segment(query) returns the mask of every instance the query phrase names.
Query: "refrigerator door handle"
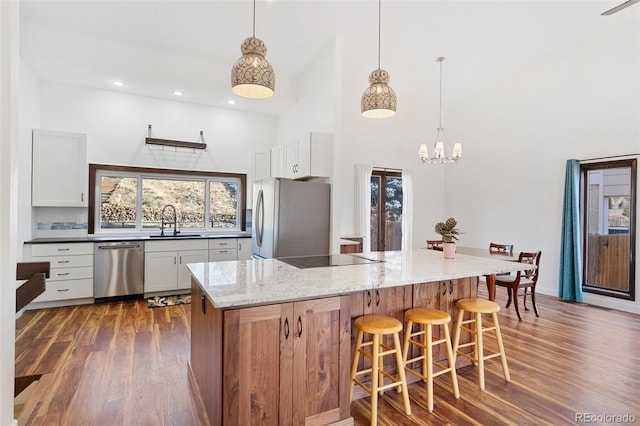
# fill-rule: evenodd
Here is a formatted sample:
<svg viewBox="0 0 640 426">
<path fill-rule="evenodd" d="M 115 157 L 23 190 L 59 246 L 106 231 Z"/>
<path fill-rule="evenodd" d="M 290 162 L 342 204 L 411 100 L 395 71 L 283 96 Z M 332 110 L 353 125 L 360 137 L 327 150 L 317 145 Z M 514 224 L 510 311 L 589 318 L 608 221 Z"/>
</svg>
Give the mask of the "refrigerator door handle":
<svg viewBox="0 0 640 426">
<path fill-rule="evenodd" d="M 257 200 L 255 217 L 254 221 L 256 225 L 256 237 L 258 247 L 262 247 L 262 243 L 264 228 L 264 207 L 263 190 L 261 189 L 258 194 L 258 200 Z"/>
</svg>

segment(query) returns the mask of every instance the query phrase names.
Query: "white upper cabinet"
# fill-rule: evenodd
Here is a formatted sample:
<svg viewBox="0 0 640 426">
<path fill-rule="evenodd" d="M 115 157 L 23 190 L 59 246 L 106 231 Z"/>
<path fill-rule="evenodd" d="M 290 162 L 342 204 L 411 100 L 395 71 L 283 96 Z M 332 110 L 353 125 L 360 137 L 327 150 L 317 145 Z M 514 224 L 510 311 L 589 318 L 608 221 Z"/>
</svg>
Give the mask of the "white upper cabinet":
<svg viewBox="0 0 640 426">
<path fill-rule="evenodd" d="M 271 164 L 271 178 L 285 177 L 289 177 L 287 173 L 285 162 L 285 147 L 282 145 L 278 145 L 271 148 L 271 154 L 270 158 Z"/>
<path fill-rule="evenodd" d="M 88 203 L 88 179 L 87 140 L 85 134 L 33 129 L 32 182 L 32 206 L 65 207 L 86 207 Z"/>
<path fill-rule="evenodd" d="M 256 181 L 271 178 L 271 151 L 265 152 L 258 152 L 254 153 L 254 171 L 253 180 Z"/>
<path fill-rule="evenodd" d="M 293 179 L 302 179 L 312 177 L 330 177 L 332 174 L 332 164 L 333 160 L 332 145 L 332 135 L 324 133 L 315 132 L 311 132 L 308 136 L 293 143 L 286 145 L 285 151 L 286 177 Z"/>
</svg>

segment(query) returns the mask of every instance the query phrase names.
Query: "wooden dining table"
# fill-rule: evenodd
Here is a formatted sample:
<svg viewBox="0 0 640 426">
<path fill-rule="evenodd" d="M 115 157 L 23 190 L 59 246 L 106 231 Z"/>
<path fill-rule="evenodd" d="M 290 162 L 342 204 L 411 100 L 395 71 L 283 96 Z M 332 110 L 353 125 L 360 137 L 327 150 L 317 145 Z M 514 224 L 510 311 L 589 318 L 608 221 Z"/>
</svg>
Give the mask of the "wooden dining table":
<svg viewBox="0 0 640 426">
<path fill-rule="evenodd" d="M 456 254 L 460 254 L 506 261 L 518 261 L 520 255 L 491 251 L 487 248 L 480 248 L 456 246 Z M 488 296 L 490 301 L 495 301 L 496 285 L 496 274 L 486 276 Z"/>
</svg>

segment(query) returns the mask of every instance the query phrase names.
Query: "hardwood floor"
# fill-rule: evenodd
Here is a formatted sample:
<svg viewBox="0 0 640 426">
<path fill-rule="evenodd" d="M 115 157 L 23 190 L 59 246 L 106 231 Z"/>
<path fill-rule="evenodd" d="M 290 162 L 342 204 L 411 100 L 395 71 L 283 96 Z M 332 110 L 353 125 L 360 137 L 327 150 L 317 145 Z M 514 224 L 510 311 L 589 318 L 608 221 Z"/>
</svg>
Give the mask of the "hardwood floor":
<svg viewBox="0 0 640 426">
<path fill-rule="evenodd" d="M 424 385 L 416 382 L 410 386 L 412 417 L 404 416 L 400 397 L 393 390 L 386 393 L 379 404 L 379 425 L 386 425 L 545 425 L 588 423 L 586 415 L 603 416 L 630 415 L 640 422 L 640 406 L 637 401 L 640 393 L 640 316 L 586 305 L 562 302 L 553 297 L 537 296 L 541 318 L 536 318 L 532 311 L 521 311 L 523 321 L 519 322 L 513 309 L 504 309 L 505 292 L 498 291 L 498 301 L 503 307 L 499 315 L 512 381 L 505 384 L 498 358 L 488 361 L 486 367 L 486 390 L 482 393 L 477 386 L 477 369 L 471 366 L 458 369 L 461 398 L 457 401 L 452 396 L 447 374 L 435 379 L 434 413 L 427 413 Z M 18 416 L 19 425 L 198 425 L 198 419 L 187 382 L 186 367 L 190 349 L 189 340 L 190 305 L 149 309 L 143 301 L 28 311 L 16 323 L 16 375 L 43 374 L 35 390 Z M 357 425 L 369 424 L 369 398 L 352 402 L 351 412 Z M 613 418 L 596 420 L 595 424 L 615 423 Z"/>
</svg>

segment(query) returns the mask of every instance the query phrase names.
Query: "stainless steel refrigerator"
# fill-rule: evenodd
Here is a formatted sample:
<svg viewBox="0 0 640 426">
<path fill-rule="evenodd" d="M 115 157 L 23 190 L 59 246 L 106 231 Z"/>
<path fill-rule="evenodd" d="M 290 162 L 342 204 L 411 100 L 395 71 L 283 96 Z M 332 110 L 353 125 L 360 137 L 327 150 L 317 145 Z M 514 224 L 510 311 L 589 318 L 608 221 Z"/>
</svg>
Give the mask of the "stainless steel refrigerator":
<svg viewBox="0 0 640 426">
<path fill-rule="evenodd" d="M 252 242 L 253 256 L 259 258 L 274 258 L 296 256 L 321 255 L 330 254 L 330 206 L 331 192 L 330 185 L 322 182 L 298 181 L 280 178 L 256 181 L 253 187 L 253 213 Z"/>
</svg>

